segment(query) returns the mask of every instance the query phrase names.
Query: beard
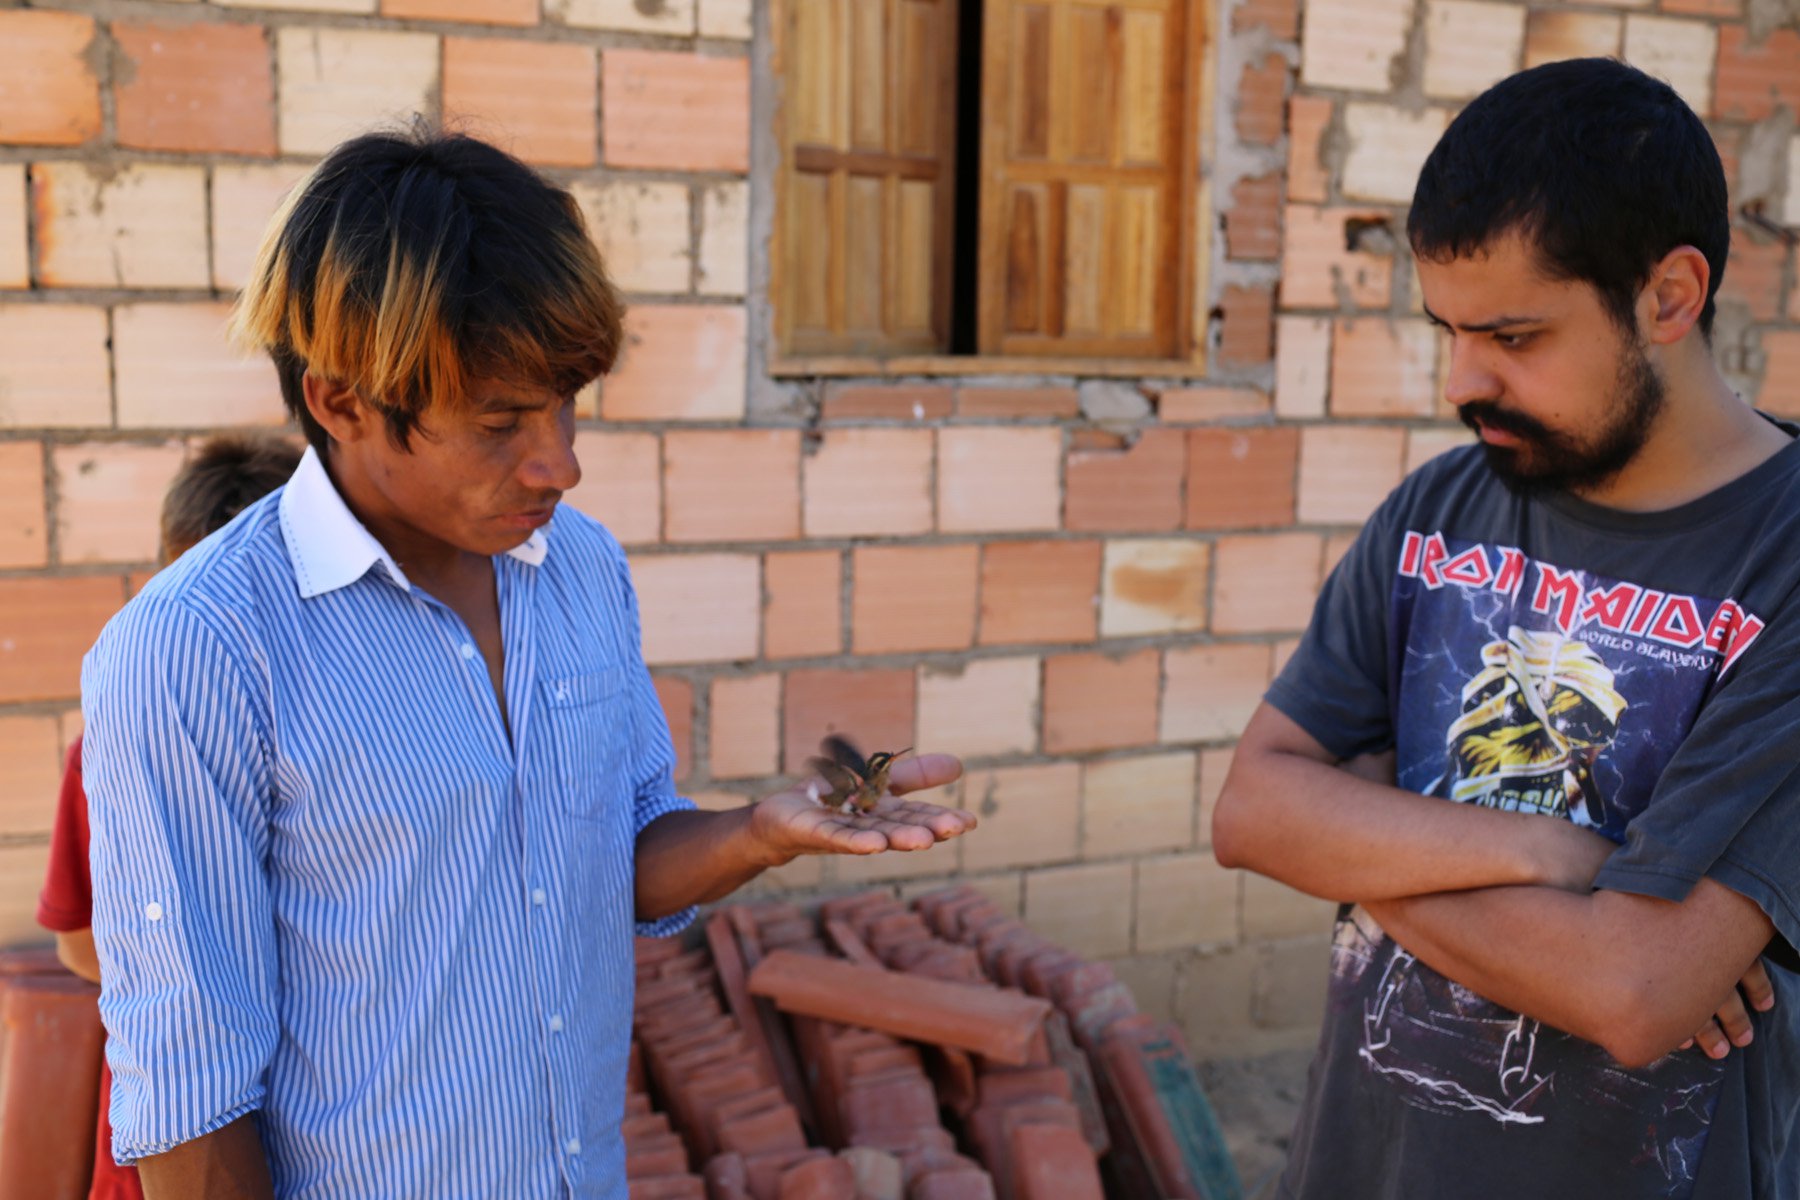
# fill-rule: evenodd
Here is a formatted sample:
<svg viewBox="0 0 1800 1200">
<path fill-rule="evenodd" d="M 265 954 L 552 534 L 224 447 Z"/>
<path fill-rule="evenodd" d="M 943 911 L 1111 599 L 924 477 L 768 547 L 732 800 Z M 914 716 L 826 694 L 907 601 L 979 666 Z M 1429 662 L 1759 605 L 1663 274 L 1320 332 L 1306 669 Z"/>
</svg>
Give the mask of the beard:
<svg viewBox="0 0 1800 1200">
<path fill-rule="evenodd" d="M 1504 409 L 1493 401 L 1469 401 L 1461 406 L 1458 417 L 1473 430 L 1484 426 L 1514 435 L 1524 444 L 1513 448 L 1482 443 L 1488 466 L 1509 490 L 1524 497 L 1558 491 L 1579 493 L 1608 483 L 1638 455 L 1665 403 L 1666 385 L 1640 343 L 1627 345 L 1622 353 L 1605 425 L 1587 437 L 1551 429 L 1533 417 Z"/>
</svg>

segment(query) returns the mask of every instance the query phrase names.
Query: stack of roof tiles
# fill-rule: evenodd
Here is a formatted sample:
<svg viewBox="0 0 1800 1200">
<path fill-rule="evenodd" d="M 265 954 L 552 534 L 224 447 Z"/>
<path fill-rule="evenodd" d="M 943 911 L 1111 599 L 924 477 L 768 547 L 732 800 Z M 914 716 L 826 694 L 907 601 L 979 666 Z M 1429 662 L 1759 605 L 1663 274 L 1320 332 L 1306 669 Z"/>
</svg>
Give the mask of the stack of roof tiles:
<svg viewBox="0 0 1800 1200">
<path fill-rule="evenodd" d="M 706 926 L 706 951 L 686 951 L 671 943 L 640 942 L 639 1035 L 654 1083 L 705 1178 L 709 1200 L 1120 1200 L 1237 1198 L 1241 1190 L 1176 1029 L 1139 1012 L 1128 990 L 1104 964 L 1091 963 L 1043 939 L 973 890 L 964 888 L 930 894 L 908 909 L 883 891 L 827 900 L 816 918 L 789 904 L 733 906 L 714 913 Z M 712 1064 L 706 1077 L 741 1103 L 708 1106 L 679 1098 L 698 1064 Z M 634 1177 L 633 1197 L 687 1194 L 642 1190 Z"/>
</svg>

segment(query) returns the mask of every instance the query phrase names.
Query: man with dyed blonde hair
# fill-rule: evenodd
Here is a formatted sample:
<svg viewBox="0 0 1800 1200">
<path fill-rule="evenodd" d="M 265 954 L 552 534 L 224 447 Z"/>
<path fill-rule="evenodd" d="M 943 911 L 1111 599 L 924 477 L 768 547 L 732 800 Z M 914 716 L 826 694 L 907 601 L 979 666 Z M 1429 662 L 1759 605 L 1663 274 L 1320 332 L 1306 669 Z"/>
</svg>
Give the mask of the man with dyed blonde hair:
<svg viewBox="0 0 1800 1200">
<path fill-rule="evenodd" d="M 702 903 L 799 854 L 922 849 L 973 826 L 971 815 L 907 800 L 868 814 L 836 814 L 795 788 L 729 813 L 699 813 L 673 790 L 673 744 L 641 654 L 638 614 L 622 551 L 603 527 L 557 502 L 581 475 L 572 449 L 574 392 L 614 364 L 622 309 L 570 197 L 507 155 L 467 137 L 421 132 L 359 137 L 331 153 L 278 212 L 234 320 L 241 341 L 268 350 L 310 446 L 290 484 L 163 573 L 109 625 L 84 665 L 85 768 L 92 800 L 95 936 L 105 983 L 115 1156 L 139 1163 L 148 1197 L 626 1197 L 621 1124 L 632 989 L 632 936 L 676 933 Z M 949 755 L 919 755 L 893 768 L 896 793 L 943 785 L 961 770 Z"/>
</svg>

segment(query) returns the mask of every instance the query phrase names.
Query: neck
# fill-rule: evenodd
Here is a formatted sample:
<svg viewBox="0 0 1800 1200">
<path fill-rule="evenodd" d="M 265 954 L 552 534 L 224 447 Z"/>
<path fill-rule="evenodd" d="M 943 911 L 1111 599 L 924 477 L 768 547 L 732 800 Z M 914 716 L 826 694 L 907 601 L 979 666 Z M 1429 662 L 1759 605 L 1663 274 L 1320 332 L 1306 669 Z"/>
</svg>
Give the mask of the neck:
<svg viewBox="0 0 1800 1200">
<path fill-rule="evenodd" d="M 334 444 L 331 452 L 321 457 L 326 471 L 346 506 L 416 585 L 435 595 L 469 576 L 492 570 L 489 558 L 458 548 L 421 530 L 393 505 L 368 473 Z"/>
<path fill-rule="evenodd" d="M 1789 435 L 1762 417 L 1734 393 L 1718 371 L 1709 353 L 1701 353 L 1699 362 L 1662 363 L 1667 392 L 1663 407 L 1644 445 L 1623 470 L 1602 484 L 1576 493 L 1584 500 L 1621 511 L 1652 512 L 1676 507 L 1707 494 L 1749 472 L 1789 443 Z"/>
</svg>

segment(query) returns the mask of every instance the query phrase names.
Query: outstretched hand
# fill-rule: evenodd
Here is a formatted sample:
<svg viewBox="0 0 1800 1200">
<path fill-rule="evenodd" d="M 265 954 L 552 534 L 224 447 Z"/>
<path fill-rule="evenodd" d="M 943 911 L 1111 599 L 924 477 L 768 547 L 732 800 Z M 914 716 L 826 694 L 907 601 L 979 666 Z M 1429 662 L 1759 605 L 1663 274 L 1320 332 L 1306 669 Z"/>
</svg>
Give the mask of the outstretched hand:
<svg viewBox="0 0 1800 1200">
<path fill-rule="evenodd" d="M 872 854 L 881 852 L 923 850 L 975 828 L 978 820 L 972 812 L 899 797 L 948 784 L 962 775 L 961 761 L 947 754 L 925 754 L 896 761 L 889 776 L 890 792 L 874 812 L 842 811 L 821 804 L 809 794 L 806 782 L 762 799 L 753 809 L 751 831 L 779 862 L 804 854 Z"/>
</svg>

